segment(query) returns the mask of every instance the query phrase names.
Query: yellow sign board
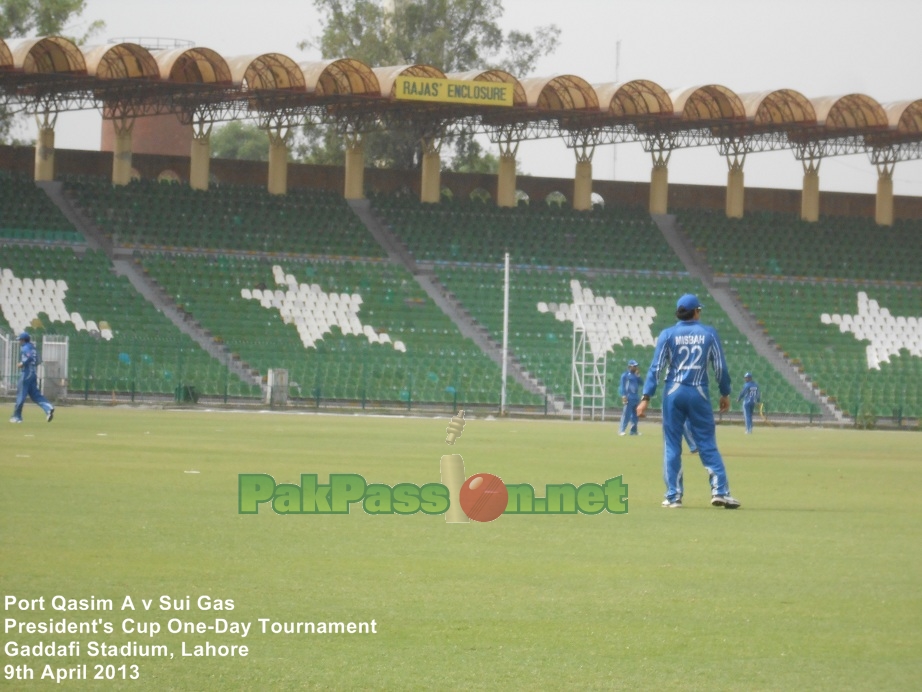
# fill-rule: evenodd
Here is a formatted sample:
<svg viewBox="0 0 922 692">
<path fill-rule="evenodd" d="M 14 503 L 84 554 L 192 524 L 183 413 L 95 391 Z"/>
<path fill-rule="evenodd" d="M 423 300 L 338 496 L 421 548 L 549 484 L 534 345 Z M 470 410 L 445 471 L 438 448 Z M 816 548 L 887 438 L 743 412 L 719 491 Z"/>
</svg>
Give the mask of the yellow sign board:
<svg viewBox="0 0 922 692">
<path fill-rule="evenodd" d="M 407 100 L 478 105 L 513 106 L 513 85 L 507 83 L 476 81 L 469 81 L 433 78 L 401 76 L 396 79 L 395 88 L 395 97 L 399 100 Z"/>
</svg>

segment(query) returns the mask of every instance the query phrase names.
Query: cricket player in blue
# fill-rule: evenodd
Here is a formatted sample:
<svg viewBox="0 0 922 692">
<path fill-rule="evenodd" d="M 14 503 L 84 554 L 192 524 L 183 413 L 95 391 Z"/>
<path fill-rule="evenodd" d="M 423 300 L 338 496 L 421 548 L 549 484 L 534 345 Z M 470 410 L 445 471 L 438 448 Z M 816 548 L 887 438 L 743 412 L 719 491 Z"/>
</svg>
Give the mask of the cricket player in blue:
<svg viewBox="0 0 922 692">
<path fill-rule="evenodd" d="M 619 393 L 622 398 L 623 410 L 620 425 L 620 435 L 624 436 L 630 423 L 630 435 L 639 435 L 637 427 L 638 420 L 636 408 L 640 400 L 640 392 L 642 381 L 638 373 L 638 362 L 632 359 L 628 361 L 628 370 L 622 374 L 619 387 Z"/>
<path fill-rule="evenodd" d="M 721 413 L 730 409 L 731 382 L 720 340 L 713 327 L 699 323 L 702 306 L 695 294 L 685 294 L 677 302 L 677 324 L 666 329 L 659 335 L 654 355 L 643 389 L 643 396 L 637 408 L 638 416 L 643 417 L 649 401 L 656 392 L 659 378 L 665 372 L 662 412 L 663 417 L 665 498 L 663 507 L 676 508 L 682 507 L 683 481 L 681 460 L 683 429 L 687 420 L 702 463 L 709 475 L 713 506 L 736 510 L 741 503 L 731 496 L 724 462 L 716 444 L 715 423 L 709 396 L 708 366 L 712 367 L 721 396 L 719 404 Z"/>
<path fill-rule="evenodd" d="M 42 408 L 46 415 L 46 420 L 51 423 L 54 413 L 54 407 L 42 394 L 38 387 L 37 376 L 38 354 L 29 334 L 24 331 L 18 338 L 21 348 L 20 361 L 18 366 L 21 371 L 20 380 L 13 415 L 10 420 L 11 423 L 22 423 L 22 411 L 27 395 Z"/>
<path fill-rule="evenodd" d="M 751 372 L 747 372 L 744 376 L 745 383 L 738 397 L 737 402 L 742 401 L 742 403 L 746 434 L 751 434 L 753 430 L 753 412 L 757 404 L 761 403 L 760 389 L 757 383 L 753 381 Z"/>
</svg>

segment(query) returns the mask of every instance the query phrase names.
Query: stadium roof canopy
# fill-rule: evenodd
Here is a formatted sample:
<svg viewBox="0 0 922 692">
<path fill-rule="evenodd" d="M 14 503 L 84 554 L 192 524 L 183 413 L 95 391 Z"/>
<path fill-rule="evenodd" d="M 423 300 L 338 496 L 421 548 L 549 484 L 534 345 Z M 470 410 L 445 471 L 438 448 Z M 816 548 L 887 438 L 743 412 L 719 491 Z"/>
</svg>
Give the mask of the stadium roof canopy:
<svg viewBox="0 0 922 692">
<path fill-rule="evenodd" d="M 160 73 L 159 66 L 151 53 L 136 44 L 128 43 L 121 43 L 114 45 L 102 45 L 89 50 L 85 55 L 86 69 L 89 76 L 104 80 L 122 79 L 143 80 L 152 80 L 159 79 Z"/>
<path fill-rule="evenodd" d="M 0 39 L 0 71 L 9 71 L 13 70 L 14 66 L 12 54 L 6 42 Z"/>
<path fill-rule="evenodd" d="M 494 141 L 518 141 L 546 136 L 593 144 L 640 140 L 649 148 L 713 145 L 725 149 L 728 142 L 745 142 L 746 151 L 786 148 L 807 151 L 822 147 L 827 154 L 886 150 L 891 159 L 922 157 L 922 100 L 883 105 L 863 93 L 809 98 L 789 88 L 742 95 L 716 83 L 668 90 L 650 80 L 591 85 L 578 75 L 518 78 L 498 69 L 448 75 L 431 65 L 371 66 L 352 58 L 298 64 L 282 53 L 225 57 L 206 47 L 182 46 L 153 51 L 133 41 L 82 49 L 62 36 L 27 39 L 13 45 L 0 38 L 0 101 L 9 109 L 41 114 L 96 108 L 109 118 L 175 113 L 182 122 L 285 118 L 294 126 L 302 122 L 335 122 L 344 132 L 381 128 L 420 127 L 434 136 L 459 131 L 487 133 Z M 396 86 L 401 79 L 455 82 L 498 87 L 507 98 L 500 104 L 471 99 L 417 98 L 409 101 Z"/>
</svg>

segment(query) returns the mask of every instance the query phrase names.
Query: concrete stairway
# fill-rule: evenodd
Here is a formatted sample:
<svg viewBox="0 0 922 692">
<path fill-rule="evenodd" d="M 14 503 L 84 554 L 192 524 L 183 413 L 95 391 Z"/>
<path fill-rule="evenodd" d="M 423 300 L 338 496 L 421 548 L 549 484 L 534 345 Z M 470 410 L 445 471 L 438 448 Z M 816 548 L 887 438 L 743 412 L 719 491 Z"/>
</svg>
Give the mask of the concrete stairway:
<svg viewBox="0 0 922 692">
<path fill-rule="evenodd" d="M 710 268 L 693 247 L 679 227 L 675 215 L 652 215 L 667 242 L 686 267 L 692 277 L 700 279 L 713 297 L 740 331 L 749 339 L 757 353 L 763 357 L 800 393 L 828 416 L 840 424 L 845 422 L 844 415 L 825 397 L 821 397 L 818 392 L 797 369 L 766 336 L 753 315 L 743 308 L 735 293 L 730 289 L 728 280 L 716 280 Z"/>
</svg>

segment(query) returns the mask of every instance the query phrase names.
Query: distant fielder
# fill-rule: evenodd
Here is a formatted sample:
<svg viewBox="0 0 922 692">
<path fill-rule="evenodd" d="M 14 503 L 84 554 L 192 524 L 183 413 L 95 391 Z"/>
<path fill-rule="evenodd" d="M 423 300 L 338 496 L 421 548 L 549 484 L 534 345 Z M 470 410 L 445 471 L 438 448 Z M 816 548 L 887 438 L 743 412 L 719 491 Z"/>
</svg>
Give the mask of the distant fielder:
<svg viewBox="0 0 922 692">
<path fill-rule="evenodd" d="M 624 436 L 630 425 L 630 435 L 639 435 L 638 426 L 637 406 L 640 400 L 640 390 L 642 381 L 638 373 L 638 361 L 631 359 L 628 363 L 628 370 L 623 373 L 620 380 L 619 391 L 622 398 L 623 410 L 620 425 L 620 435 Z"/>
<path fill-rule="evenodd" d="M 759 406 L 759 412 L 764 418 L 764 414 L 761 407 L 761 398 L 759 386 L 753 379 L 751 373 L 747 372 L 744 376 L 745 382 L 737 400 L 742 402 L 746 434 L 751 434 L 753 430 L 753 413 L 757 405 Z"/>
<path fill-rule="evenodd" d="M 38 354 L 29 334 L 23 331 L 18 338 L 21 348 L 20 360 L 18 367 L 21 371 L 19 385 L 13 415 L 10 420 L 11 423 L 22 423 L 22 410 L 27 396 L 43 409 L 46 415 L 46 420 L 51 423 L 54 413 L 54 406 L 42 395 L 37 383 L 37 376 Z"/>
</svg>

